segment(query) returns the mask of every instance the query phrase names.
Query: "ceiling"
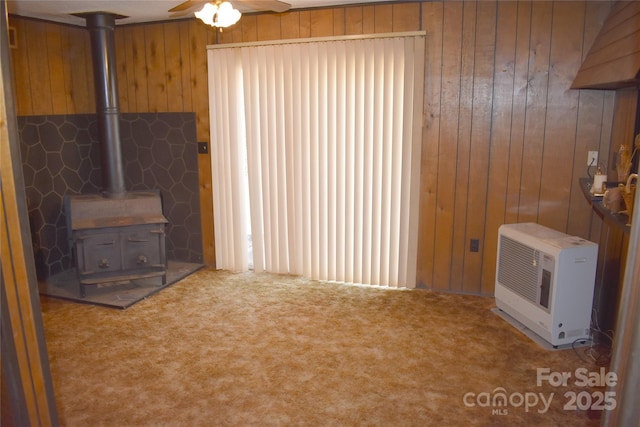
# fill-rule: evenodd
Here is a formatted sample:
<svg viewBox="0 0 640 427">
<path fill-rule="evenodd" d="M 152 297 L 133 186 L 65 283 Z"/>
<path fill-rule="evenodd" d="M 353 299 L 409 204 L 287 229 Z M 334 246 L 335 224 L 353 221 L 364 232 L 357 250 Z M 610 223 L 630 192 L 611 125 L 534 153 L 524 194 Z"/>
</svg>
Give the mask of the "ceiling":
<svg viewBox="0 0 640 427">
<path fill-rule="evenodd" d="M 173 19 L 182 19 L 187 17 L 191 14 L 172 14 L 167 11 L 173 7 L 181 4 L 184 0 L 113 0 L 109 1 L 103 0 L 8 0 L 8 10 L 10 14 L 81 26 L 85 26 L 85 20 L 71 14 L 87 12 L 110 12 L 127 17 L 116 21 L 118 25 L 144 22 L 159 21 Z M 284 0 L 295 9 L 341 5 L 350 4 L 379 2 L 388 0 Z M 240 4 L 236 6 L 241 12 L 248 12 L 248 10 L 243 10 Z"/>
</svg>

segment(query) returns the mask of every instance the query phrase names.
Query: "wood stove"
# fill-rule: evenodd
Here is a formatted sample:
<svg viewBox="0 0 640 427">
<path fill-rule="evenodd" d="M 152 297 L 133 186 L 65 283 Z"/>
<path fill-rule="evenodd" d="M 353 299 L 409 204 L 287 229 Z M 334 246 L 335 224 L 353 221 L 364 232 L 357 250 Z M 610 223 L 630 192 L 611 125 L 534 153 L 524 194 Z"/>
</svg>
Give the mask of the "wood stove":
<svg viewBox="0 0 640 427">
<path fill-rule="evenodd" d="M 67 213 L 69 234 L 73 253 L 79 286 L 79 295 L 85 297 L 85 286 L 155 277 L 160 277 L 162 285 L 166 284 L 166 248 L 165 225 L 167 221 L 162 212 L 161 199 L 156 192 L 128 192 L 125 197 L 118 199 L 110 199 L 97 195 L 68 196 L 65 201 Z"/>
<path fill-rule="evenodd" d="M 161 277 L 162 285 L 166 284 L 166 270 L 165 225 L 167 221 L 163 214 L 160 194 L 156 192 L 127 192 L 125 187 L 119 126 L 119 114 L 115 51 L 115 21 L 119 16 L 103 12 L 81 14 L 85 19 L 90 33 L 100 147 L 103 194 L 81 195 L 69 195 L 65 197 L 68 232 L 78 278 L 80 296 L 85 297 L 85 286 L 155 277 Z"/>
</svg>

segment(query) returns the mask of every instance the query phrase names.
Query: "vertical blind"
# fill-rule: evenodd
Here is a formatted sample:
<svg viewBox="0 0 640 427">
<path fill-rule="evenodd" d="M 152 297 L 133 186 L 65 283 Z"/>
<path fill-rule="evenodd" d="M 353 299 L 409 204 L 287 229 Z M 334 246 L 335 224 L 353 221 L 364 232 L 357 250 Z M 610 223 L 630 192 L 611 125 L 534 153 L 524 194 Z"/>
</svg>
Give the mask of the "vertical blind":
<svg viewBox="0 0 640 427">
<path fill-rule="evenodd" d="M 398 287 L 415 287 L 424 66 L 424 34 L 413 34 L 329 40 L 279 42 L 275 44 L 208 48 L 208 61 L 216 258 L 217 268 L 241 271 L 249 269 L 251 251 L 254 270 L 302 275 L 314 279 Z"/>
</svg>

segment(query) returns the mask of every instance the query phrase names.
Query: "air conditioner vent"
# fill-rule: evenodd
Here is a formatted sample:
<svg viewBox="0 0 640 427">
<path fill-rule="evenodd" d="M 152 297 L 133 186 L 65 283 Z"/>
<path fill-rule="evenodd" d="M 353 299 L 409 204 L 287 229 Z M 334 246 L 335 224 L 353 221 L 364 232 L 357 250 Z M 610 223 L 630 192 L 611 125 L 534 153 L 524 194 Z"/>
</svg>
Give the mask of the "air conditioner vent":
<svg viewBox="0 0 640 427">
<path fill-rule="evenodd" d="M 501 224 L 498 233 L 498 244 L 496 260 L 495 289 L 495 300 L 497 308 L 518 323 L 523 328 L 555 347 L 562 345 L 573 345 L 576 339 L 589 338 L 598 250 L 597 244 L 549 228 L 535 223 Z"/>
<path fill-rule="evenodd" d="M 501 234 L 500 239 L 499 261 L 498 276 L 498 282 L 507 288 L 533 303 L 537 305 L 537 293 L 540 256 L 540 252 L 519 242 L 505 236 Z"/>
</svg>

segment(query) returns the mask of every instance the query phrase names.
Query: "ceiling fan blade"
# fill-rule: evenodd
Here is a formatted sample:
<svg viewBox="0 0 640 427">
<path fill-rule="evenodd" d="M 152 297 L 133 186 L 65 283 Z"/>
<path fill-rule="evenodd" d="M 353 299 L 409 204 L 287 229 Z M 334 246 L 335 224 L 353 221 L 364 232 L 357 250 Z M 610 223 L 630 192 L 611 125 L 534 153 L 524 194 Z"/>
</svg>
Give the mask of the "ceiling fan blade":
<svg viewBox="0 0 640 427">
<path fill-rule="evenodd" d="M 194 8 L 204 3 L 206 3 L 206 0 L 205 1 L 201 0 L 188 0 L 168 10 L 168 12 L 179 12 L 186 11 L 192 8 Z"/>
<path fill-rule="evenodd" d="M 244 6 L 256 12 L 261 11 L 271 11 L 279 13 L 287 11 L 291 8 L 290 4 L 282 1 L 276 0 L 231 0 L 233 4 L 233 2 L 240 3 Z"/>
</svg>

